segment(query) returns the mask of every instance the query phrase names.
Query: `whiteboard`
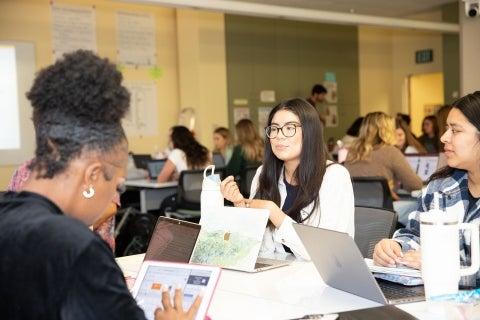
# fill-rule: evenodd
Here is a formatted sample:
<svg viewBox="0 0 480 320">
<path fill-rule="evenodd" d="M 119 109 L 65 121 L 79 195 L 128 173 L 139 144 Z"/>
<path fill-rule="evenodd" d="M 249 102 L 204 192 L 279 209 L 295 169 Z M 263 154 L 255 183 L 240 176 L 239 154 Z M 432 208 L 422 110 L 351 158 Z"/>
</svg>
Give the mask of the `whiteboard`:
<svg viewBox="0 0 480 320">
<path fill-rule="evenodd" d="M 5 41 L 0 41 L 0 46 L 13 46 L 15 50 L 17 77 L 17 89 L 18 110 L 8 110 L 8 112 L 2 112 L 2 121 L 15 121 L 19 124 L 0 128 L 0 136 L 11 138 L 12 143 L 18 139 L 19 143 L 3 144 L 7 146 L 0 149 L 0 166 L 17 165 L 34 156 L 35 140 L 35 135 L 33 125 L 31 118 L 32 114 L 32 109 L 28 100 L 25 94 L 31 89 L 35 74 L 35 59 L 34 44 L 29 42 Z M 0 91 L 0 104 L 7 99 L 5 92 Z M 7 108 L 16 108 L 11 105 Z M 17 139 L 14 135 L 20 135 Z M 7 131 L 3 133 L 2 128 Z M 4 120 L 8 116 L 8 120 Z"/>
</svg>

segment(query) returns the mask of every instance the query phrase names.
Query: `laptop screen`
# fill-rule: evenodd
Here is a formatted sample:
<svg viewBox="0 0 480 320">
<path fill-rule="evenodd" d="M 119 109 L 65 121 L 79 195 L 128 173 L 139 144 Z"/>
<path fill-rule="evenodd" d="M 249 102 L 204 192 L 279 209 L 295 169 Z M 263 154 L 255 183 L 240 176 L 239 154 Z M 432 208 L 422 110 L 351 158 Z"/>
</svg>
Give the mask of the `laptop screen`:
<svg viewBox="0 0 480 320">
<path fill-rule="evenodd" d="M 406 154 L 405 156 L 413 170 L 422 180 L 425 183 L 429 178 L 438 168 L 439 156 L 438 154 Z"/>
<path fill-rule="evenodd" d="M 148 161 L 151 161 L 152 159 L 151 155 L 147 154 L 132 154 L 135 166 L 138 169 L 147 169 L 147 165 Z"/>
<path fill-rule="evenodd" d="M 183 262 L 188 263 L 196 243 L 197 238 L 201 228 L 199 224 L 192 223 L 160 216 L 157 221 L 157 223 L 146 252 L 144 260 L 156 260 L 176 262 Z"/>
<path fill-rule="evenodd" d="M 151 160 L 147 162 L 147 169 L 149 173 L 150 178 L 152 179 L 156 179 L 159 174 L 162 170 L 166 162 L 166 159 L 161 159 L 163 160 Z"/>
</svg>

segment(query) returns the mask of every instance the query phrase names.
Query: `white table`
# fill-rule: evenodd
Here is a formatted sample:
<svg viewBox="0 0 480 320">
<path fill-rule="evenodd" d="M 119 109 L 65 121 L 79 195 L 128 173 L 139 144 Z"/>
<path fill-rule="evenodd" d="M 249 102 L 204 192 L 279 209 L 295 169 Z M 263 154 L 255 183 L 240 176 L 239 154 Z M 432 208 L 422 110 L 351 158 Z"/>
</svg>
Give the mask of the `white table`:
<svg viewBox="0 0 480 320">
<path fill-rule="evenodd" d="M 159 209 L 161 203 L 164 198 L 176 192 L 178 184 L 179 182 L 175 181 L 160 183 L 154 181 L 146 179 L 140 179 L 136 180 L 126 180 L 125 184 L 127 187 L 134 188 L 139 190 L 140 198 L 140 211 L 145 214 L 149 210 L 155 210 Z"/>
<path fill-rule="evenodd" d="M 223 269 L 217 288 L 210 306 L 208 314 L 212 320 L 258 319 L 273 320 L 299 318 L 306 314 L 331 313 L 379 306 L 378 303 L 326 286 L 311 262 L 294 262 L 292 265 L 257 273 L 248 273 Z M 431 309 L 426 302 L 396 305 L 420 319 L 456 319 L 450 314 L 445 314 L 442 306 Z M 126 275 L 134 278 L 139 270 L 144 254 L 117 258 L 118 263 Z"/>
</svg>

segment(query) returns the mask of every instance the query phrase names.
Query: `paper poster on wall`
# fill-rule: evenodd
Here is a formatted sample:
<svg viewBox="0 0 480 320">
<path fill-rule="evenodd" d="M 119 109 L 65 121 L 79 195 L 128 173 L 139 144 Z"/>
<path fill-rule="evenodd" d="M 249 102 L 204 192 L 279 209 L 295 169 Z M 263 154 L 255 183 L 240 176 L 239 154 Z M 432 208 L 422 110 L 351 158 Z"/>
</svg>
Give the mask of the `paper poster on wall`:
<svg viewBox="0 0 480 320">
<path fill-rule="evenodd" d="M 236 124 L 239 120 L 247 118 L 248 119 L 250 119 L 250 109 L 247 107 L 237 107 L 233 109 L 234 114 L 233 115 L 234 123 Z"/>
<path fill-rule="evenodd" d="M 130 110 L 123 121 L 123 125 L 126 132 L 127 136 L 138 136 L 157 135 L 157 107 L 156 84 L 152 82 L 132 82 L 126 81 L 124 83 L 131 95 L 131 99 Z"/>
<path fill-rule="evenodd" d="M 260 136 L 264 138 L 265 136 L 265 132 L 264 128 L 267 126 L 268 118 L 269 115 L 271 110 L 272 110 L 272 107 L 259 107 L 258 110 L 258 119 L 259 123 L 258 124 L 258 128 Z"/>
<path fill-rule="evenodd" d="M 156 44 L 155 39 L 155 22 L 153 13 L 125 12 L 120 11 L 116 13 L 117 30 L 117 39 L 118 63 L 137 66 L 152 66 L 156 65 L 156 52 L 155 48 Z"/>
<path fill-rule="evenodd" d="M 52 23 L 52 33 L 54 60 L 56 60 L 61 57 L 64 53 L 80 49 L 90 50 L 97 53 L 96 37 L 95 10 L 93 7 L 67 5 L 52 3 L 51 7 Z"/>
<path fill-rule="evenodd" d="M 325 108 L 326 112 L 326 127 L 338 127 L 338 109 L 336 105 L 330 105 Z"/>
<path fill-rule="evenodd" d="M 326 100 L 329 103 L 337 103 L 338 101 L 337 86 L 337 82 L 331 82 L 327 81 L 323 84 L 326 89 L 327 89 Z"/>
</svg>

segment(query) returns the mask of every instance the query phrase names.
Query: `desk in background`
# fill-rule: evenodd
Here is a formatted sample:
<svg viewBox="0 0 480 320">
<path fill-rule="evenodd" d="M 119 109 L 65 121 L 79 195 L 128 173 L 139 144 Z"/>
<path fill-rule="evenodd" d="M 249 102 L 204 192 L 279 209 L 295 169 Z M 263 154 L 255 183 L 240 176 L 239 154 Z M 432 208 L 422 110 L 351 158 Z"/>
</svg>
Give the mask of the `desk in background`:
<svg viewBox="0 0 480 320">
<path fill-rule="evenodd" d="M 158 210 L 163 199 L 177 191 L 178 182 L 174 181 L 161 183 L 145 179 L 141 179 L 137 180 L 126 180 L 125 185 L 130 189 L 134 189 L 139 191 L 140 197 L 140 210 L 143 214 L 151 210 Z"/>
<path fill-rule="evenodd" d="M 258 319 L 267 320 L 292 319 L 301 317 L 307 314 L 321 314 L 368 308 L 378 306 L 378 303 L 326 286 L 312 262 L 295 262 L 288 266 L 269 270 L 257 273 L 249 273 L 223 269 L 219 282 L 208 312 L 212 320 Z M 448 316 L 429 311 L 425 302 L 396 305 L 420 319 L 452 319 Z M 137 255 L 117 258 L 117 262 L 126 276 L 135 278 L 145 255 Z"/>
</svg>

